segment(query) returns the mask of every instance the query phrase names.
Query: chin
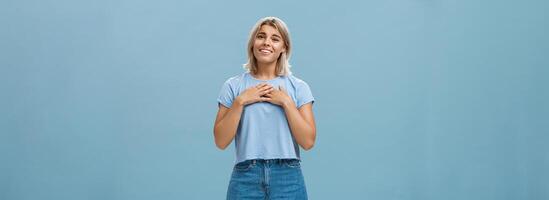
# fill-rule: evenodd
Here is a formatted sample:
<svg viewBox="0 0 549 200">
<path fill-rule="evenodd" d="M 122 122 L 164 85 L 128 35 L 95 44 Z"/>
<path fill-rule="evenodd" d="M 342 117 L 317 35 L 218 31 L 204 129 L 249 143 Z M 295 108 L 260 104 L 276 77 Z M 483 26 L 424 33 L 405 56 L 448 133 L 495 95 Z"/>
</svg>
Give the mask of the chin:
<svg viewBox="0 0 549 200">
<path fill-rule="evenodd" d="M 256 56 L 256 58 L 257 62 L 262 63 L 271 63 L 276 61 L 276 59 L 269 56 L 269 57 L 260 56 Z"/>
</svg>

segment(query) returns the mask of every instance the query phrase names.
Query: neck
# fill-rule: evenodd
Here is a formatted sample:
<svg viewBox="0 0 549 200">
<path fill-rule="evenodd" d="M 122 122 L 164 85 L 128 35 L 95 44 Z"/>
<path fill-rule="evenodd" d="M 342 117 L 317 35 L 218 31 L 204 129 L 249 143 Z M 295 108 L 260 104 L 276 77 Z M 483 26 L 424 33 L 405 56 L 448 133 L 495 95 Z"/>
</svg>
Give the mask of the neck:
<svg viewBox="0 0 549 200">
<path fill-rule="evenodd" d="M 276 66 L 276 62 L 272 62 L 274 63 L 258 63 L 257 70 L 255 74 L 254 75 L 256 78 L 264 80 L 269 80 L 277 77 L 276 73 L 275 72 Z"/>
</svg>

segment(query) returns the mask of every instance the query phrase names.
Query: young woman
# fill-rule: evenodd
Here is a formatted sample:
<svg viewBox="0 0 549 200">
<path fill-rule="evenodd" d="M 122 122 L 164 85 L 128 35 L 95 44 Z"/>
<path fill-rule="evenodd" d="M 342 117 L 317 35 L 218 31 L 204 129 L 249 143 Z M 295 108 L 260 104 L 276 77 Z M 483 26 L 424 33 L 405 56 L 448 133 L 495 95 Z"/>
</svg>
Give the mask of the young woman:
<svg viewBox="0 0 549 200">
<path fill-rule="evenodd" d="M 290 71 L 289 59 L 291 50 L 290 36 L 287 27 L 283 21 L 275 17 L 266 17 L 258 21 L 251 31 L 247 49 L 248 55 L 248 61 L 244 66 L 246 72 L 228 79 L 223 85 L 218 98 L 219 108 L 215 122 L 214 131 L 215 143 L 219 149 L 225 149 L 234 138 L 236 150 L 236 158 L 227 193 L 227 199 L 307 199 L 306 188 L 300 165 L 300 146 L 307 151 L 315 144 L 316 132 L 312 106 L 315 100 L 307 83 L 292 75 Z"/>
</svg>

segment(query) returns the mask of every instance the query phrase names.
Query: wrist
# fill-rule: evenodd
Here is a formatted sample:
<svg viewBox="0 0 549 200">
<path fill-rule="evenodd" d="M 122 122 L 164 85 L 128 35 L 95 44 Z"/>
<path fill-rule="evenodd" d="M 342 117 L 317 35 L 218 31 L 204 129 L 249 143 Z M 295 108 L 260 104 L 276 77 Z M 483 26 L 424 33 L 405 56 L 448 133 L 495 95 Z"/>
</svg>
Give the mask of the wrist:
<svg viewBox="0 0 549 200">
<path fill-rule="evenodd" d="M 233 102 L 234 107 L 235 106 L 239 106 L 240 107 L 244 106 L 244 103 L 241 99 L 237 97 L 237 99 L 236 97 L 234 101 Z"/>
<path fill-rule="evenodd" d="M 283 101 L 282 107 L 285 109 L 294 107 L 294 108 L 296 107 L 294 102 L 292 100 L 288 100 L 284 102 Z"/>
</svg>

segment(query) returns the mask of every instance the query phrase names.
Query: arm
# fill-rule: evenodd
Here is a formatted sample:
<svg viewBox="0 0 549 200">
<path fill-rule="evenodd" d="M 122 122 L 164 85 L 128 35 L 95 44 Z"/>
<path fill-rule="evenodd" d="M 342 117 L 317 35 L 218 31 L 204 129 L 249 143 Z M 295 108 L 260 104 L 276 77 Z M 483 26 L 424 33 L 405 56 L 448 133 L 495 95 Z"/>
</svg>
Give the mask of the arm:
<svg viewBox="0 0 549 200">
<path fill-rule="evenodd" d="M 283 104 L 281 104 L 286 114 L 287 119 L 290 126 L 291 132 L 294 137 L 296 141 L 302 148 L 306 150 L 310 150 L 314 145 L 316 137 L 316 127 L 312 110 L 312 103 L 308 103 L 300 107 L 299 110 L 296 107 L 294 102 L 290 98 L 290 100 Z"/>
<path fill-rule="evenodd" d="M 237 131 L 241 116 L 245 105 L 266 100 L 263 95 L 273 90 L 272 86 L 262 83 L 247 89 L 235 99 L 230 109 L 220 104 L 216 119 L 214 125 L 214 133 L 215 143 L 217 147 L 223 150 L 229 145 L 235 136 Z"/>
<path fill-rule="evenodd" d="M 280 106 L 284 109 L 292 134 L 296 141 L 303 149 L 307 150 L 311 149 L 314 145 L 316 137 L 316 127 L 312 110 L 312 103 L 308 103 L 302 106 L 298 110 L 293 100 L 288 96 L 287 91 L 283 87 L 279 87 L 279 90 L 275 90 L 265 96 L 268 98 L 267 101 Z"/>
<path fill-rule="evenodd" d="M 236 133 L 241 116 L 243 109 L 243 105 L 240 103 L 234 102 L 230 109 L 219 103 L 219 108 L 216 119 L 214 129 L 214 133 L 215 143 L 218 148 L 223 150 L 230 144 Z"/>
</svg>

